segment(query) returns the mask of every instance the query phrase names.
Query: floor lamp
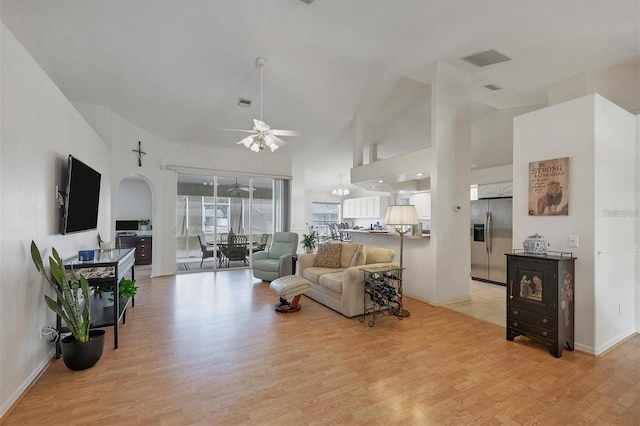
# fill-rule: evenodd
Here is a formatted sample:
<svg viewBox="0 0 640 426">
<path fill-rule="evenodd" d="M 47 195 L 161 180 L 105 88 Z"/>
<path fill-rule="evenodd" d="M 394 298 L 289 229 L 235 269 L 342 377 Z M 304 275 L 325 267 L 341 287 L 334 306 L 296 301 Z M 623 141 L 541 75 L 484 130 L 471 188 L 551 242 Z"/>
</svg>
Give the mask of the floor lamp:
<svg viewBox="0 0 640 426">
<path fill-rule="evenodd" d="M 403 282 L 402 278 L 403 272 L 403 243 L 404 235 L 409 231 L 404 229 L 404 226 L 409 225 L 415 225 L 419 224 L 419 221 L 416 209 L 414 205 L 390 205 L 387 210 L 385 220 L 386 225 L 396 225 L 396 231 L 400 236 L 400 263 L 398 293 L 399 297 L 397 312 L 390 312 L 401 318 L 409 316 L 411 313 L 403 308 Z"/>
</svg>

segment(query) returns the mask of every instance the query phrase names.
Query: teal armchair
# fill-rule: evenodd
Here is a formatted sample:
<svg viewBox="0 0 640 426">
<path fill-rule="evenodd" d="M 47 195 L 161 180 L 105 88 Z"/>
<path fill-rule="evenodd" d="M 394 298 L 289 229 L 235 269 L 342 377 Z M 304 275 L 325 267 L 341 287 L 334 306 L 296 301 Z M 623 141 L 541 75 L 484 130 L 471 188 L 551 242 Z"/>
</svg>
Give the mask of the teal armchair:
<svg viewBox="0 0 640 426">
<path fill-rule="evenodd" d="M 271 248 L 267 251 L 260 251 L 252 254 L 253 276 L 262 280 L 269 282 L 286 275 L 291 275 L 292 263 L 292 255 L 296 253 L 298 244 L 298 234 L 289 232 L 275 232 Z"/>
</svg>

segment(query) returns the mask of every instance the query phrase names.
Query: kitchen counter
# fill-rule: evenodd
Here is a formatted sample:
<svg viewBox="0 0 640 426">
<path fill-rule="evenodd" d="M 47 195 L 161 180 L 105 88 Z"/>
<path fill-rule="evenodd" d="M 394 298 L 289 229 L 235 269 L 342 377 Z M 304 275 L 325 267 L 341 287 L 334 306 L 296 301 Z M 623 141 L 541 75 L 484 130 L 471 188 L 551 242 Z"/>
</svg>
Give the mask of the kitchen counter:
<svg viewBox="0 0 640 426">
<path fill-rule="evenodd" d="M 358 234 L 362 234 L 377 235 L 385 237 L 397 237 L 399 236 L 395 230 L 380 230 L 358 229 L 339 229 L 339 233 Z M 423 232 L 421 236 L 415 236 L 408 234 L 404 235 L 406 239 L 412 238 L 410 239 L 430 238 L 430 232 Z"/>
</svg>

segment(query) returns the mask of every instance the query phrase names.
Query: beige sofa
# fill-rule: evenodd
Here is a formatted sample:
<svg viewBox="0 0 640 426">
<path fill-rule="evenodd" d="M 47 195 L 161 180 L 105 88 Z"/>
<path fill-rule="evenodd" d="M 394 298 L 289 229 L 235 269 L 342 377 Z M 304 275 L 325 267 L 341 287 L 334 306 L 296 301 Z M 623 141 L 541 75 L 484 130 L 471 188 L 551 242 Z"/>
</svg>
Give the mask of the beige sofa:
<svg viewBox="0 0 640 426">
<path fill-rule="evenodd" d="M 310 288 L 304 294 L 314 300 L 348 317 L 352 317 L 363 314 L 364 308 L 364 277 L 363 266 L 371 267 L 382 266 L 399 267 L 399 263 L 393 261 L 395 254 L 395 250 L 353 243 L 346 243 L 336 242 L 329 245 L 341 244 L 340 260 L 339 267 L 326 267 L 319 261 L 318 257 L 324 254 L 323 247 L 319 247 L 319 253 L 298 255 L 297 275 L 304 277 L 310 284 Z"/>
</svg>

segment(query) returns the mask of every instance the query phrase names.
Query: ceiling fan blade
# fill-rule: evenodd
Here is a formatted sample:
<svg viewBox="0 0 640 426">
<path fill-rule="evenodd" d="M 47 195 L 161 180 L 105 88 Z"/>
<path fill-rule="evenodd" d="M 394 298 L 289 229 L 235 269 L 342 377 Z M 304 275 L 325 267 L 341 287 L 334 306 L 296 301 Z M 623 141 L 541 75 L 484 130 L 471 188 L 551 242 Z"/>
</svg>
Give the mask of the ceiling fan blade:
<svg viewBox="0 0 640 426">
<path fill-rule="evenodd" d="M 250 133 L 258 133 L 254 130 L 250 130 L 234 129 L 220 129 L 218 130 L 227 131 L 241 132 Z"/>
<path fill-rule="evenodd" d="M 270 128 L 271 127 L 264 122 L 260 120 L 254 119 L 254 131 L 263 131 L 261 132 L 268 131 Z"/>
<path fill-rule="evenodd" d="M 273 129 L 269 131 L 271 132 L 270 133 L 275 136 L 300 136 L 300 132 L 299 132 L 295 130 L 283 130 Z"/>
<path fill-rule="evenodd" d="M 286 145 L 286 142 L 279 138 L 275 136 L 272 136 L 274 140 L 277 143 L 275 144 L 282 145 Z"/>
</svg>

